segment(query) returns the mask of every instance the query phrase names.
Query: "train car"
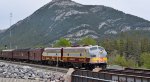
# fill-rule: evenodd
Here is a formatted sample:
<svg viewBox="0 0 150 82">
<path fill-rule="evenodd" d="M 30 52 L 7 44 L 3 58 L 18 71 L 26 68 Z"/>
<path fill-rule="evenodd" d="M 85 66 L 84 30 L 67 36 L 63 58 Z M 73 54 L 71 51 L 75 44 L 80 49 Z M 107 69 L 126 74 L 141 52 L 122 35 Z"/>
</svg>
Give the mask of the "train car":
<svg viewBox="0 0 150 82">
<path fill-rule="evenodd" d="M 29 53 L 30 49 L 17 49 L 13 51 L 13 59 L 16 60 L 28 61 L 29 59 Z"/>
<path fill-rule="evenodd" d="M 43 60 L 45 60 L 49 62 L 61 62 L 62 64 L 71 66 L 75 67 L 79 67 L 79 68 L 83 67 L 87 67 L 94 68 L 96 66 L 97 66 L 101 67 L 106 68 L 107 62 L 107 56 L 106 58 L 107 53 L 103 47 L 97 46 L 88 46 L 84 47 L 72 47 L 56 48 L 45 48 L 45 49 L 42 55 Z M 51 64 L 55 64 L 57 63 L 53 63 Z"/>
<path fill-rule="evenodd" d="M 6 50 L 2 50 L 1 53 L 1 58 L 4 59 L 12 59 L 13 57 L 13 49 L 10 49 Z"/>
<path fill-rule="evenodd" d="M 29 56 L 29 60 L 31 61 L 38 62 L 42 61 L 42 54 L 44 50 L 43 48 L 40 48 L 36 49 L 30 49 Z"/>
<path fill-rule="evenodd" d="M 43 63 L 47 63 L 51 65 L 56 65 L 56 62 L 57 60 L 62 61 L 62 54 L 61 50 L 63 49 L 59 48 L 45 48 L 43 53 L 42 56 L 42 60 L 45 62 Z"/>
</svg>

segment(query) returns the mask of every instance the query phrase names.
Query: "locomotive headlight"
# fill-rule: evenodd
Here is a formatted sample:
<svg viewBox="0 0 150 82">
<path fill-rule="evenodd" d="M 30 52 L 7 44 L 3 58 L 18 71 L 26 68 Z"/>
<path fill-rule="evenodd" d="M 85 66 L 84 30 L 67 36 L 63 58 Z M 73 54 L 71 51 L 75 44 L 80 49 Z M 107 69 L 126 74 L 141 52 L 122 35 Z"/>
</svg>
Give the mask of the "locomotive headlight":
<svg viewBox="0 0 150 82">
<path fill-rule="evenodd" d="M 103 50 L 100 50 L 100 54 L 103 54 Z"/>
<path fill-rule="evenodd" d="M 102 57 L 106 57 L 107 53 L 105 50 L 100 50 L 99 52 L 99 56 Z"/>
</svg>

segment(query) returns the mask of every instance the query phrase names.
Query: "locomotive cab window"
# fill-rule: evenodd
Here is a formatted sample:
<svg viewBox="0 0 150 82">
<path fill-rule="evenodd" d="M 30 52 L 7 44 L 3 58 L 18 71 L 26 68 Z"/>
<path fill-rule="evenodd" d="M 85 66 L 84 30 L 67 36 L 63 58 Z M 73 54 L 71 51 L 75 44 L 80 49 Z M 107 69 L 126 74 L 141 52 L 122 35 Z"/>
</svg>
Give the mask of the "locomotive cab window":
<svg viewBox="0 0 150 82">
<path fill-rule="evenodd" d="M 91 50 L 97 50 L 97 47 L 93 47 L 91 48 L 89 49 Z"/>
<path fill-rule="evenodd" d="M 91 47 L 89 50 L 90 57 L 98 57 L 98 53 L 97 53 L 99 49 L 96 45 L 95 47 Z"/>
</svg>

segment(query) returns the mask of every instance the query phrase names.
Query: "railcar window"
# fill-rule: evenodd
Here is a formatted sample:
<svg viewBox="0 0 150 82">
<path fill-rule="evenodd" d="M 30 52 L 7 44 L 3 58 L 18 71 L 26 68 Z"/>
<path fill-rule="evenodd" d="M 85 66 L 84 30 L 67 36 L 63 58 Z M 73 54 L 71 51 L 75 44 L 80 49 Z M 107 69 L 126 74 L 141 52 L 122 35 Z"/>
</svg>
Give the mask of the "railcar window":
<svg viewBox="0 0 150 82">
<path fill-rule="evenodd" d="M 80 55 L 81 56 L 82 56 L 81 52 Z"/>
<path fill-rule="evenodd" d="M 96 55 L 91 55 L 91 57 L 96 57 Z"/>
</svg>

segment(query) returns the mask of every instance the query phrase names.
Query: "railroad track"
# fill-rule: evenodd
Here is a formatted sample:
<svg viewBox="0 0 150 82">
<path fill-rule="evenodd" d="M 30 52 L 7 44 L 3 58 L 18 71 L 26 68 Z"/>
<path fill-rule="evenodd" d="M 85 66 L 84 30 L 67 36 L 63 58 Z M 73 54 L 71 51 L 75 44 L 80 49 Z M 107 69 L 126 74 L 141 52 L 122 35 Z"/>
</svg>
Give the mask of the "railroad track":
<svg viewBox="0 0 150 82">
<path fill-rule="evenodd" d="M 66 68 L 54 67 L 46 65 L 41 65 L 28 63 L 20 62 L 12 61 L 0 60 L 0 62 L 8 63 L 18 65 L 24 66 L 28 66 L 36 68 L 41 69 L 52 71 L 63 73 L 65 73 L 63 74 L 67 73 L 68 69 Z"/>
<path fill-rule="evenodd" d="M 123 69 L 125 70 L 110 69 L 102 70 L 99 72 L 94 72 L 82 70 L 76 70 L 72 75 L 72 82 L 100 82 L 98 81 L 103 82 L 150 82 L 150 70 L 146 69 L 139 69 L 127 68 Z"/>
<path fill-rule="evenodd" d="M 150 82 L 150 69 L 138 69 L 130 68 L 126 68 L 122 70 L 114 69 L 108 69 L 102 70 L 99 72 L 94 72 L 86 70 L 82 70 L 78 69 L 74 72 L 73 71 L 72 78 L 72 82 L 91 82 L 89 81 L 96 82 L 100 82 L 98 81 L 105 82 Z M 22 65 L 23 66 L 27 66 L 43 69 L 54 71 L 56 71 L 62 73 L 67 73 L 68 69 L 64 68 L 53 67 L 49 66 L 41 65 L 26 63 L 18 62 L 14 62 L 10 61 L 0 60 L 0 62 L 4 62 L 12 64 Z"/>
</svg>

